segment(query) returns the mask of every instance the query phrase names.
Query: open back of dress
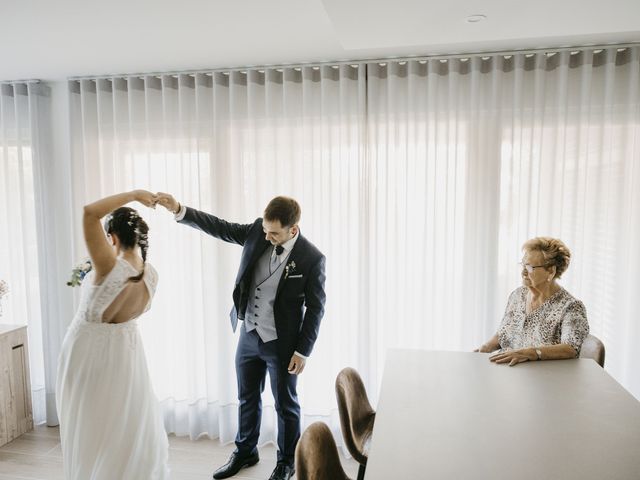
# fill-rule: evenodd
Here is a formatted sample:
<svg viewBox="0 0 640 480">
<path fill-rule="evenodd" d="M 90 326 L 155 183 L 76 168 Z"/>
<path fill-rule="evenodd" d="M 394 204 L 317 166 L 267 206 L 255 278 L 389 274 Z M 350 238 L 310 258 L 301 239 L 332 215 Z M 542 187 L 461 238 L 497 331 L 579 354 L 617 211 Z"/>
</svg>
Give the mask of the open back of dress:
<svg viewBox="0 0 640 480">
<path fill-rule="evenodd" d="M 143 278 L 137 282 L 128 281 L 122 289 L 104 311 L 102 318 L 102 323 L 123 323 L 135 319 L 144 313 L 149 307 L 151 298 L 149 288 L 144 278 L 147 274 L 146 269 Z"/>
</svg>

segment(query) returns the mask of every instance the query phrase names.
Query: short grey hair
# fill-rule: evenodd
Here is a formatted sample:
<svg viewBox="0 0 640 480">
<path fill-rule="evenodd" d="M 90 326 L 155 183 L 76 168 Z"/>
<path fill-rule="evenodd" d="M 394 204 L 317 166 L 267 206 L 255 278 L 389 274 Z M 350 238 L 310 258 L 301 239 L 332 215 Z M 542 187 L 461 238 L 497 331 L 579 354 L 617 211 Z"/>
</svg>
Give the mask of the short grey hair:
<svg viewBox="0 0 640 480">
<path fill-rule="evenodd" d="M 526 252 L 537 251 L 541 252 L 545 260 L 546 266 L 556 266 L 556 277 L 560 278 L 562 274 L 566 271 L 570 263 L 571 253 L 567 246 L 561 240 L 550 237 L 535 237 L 525 242 L 521 249 Z"/>
</svg>

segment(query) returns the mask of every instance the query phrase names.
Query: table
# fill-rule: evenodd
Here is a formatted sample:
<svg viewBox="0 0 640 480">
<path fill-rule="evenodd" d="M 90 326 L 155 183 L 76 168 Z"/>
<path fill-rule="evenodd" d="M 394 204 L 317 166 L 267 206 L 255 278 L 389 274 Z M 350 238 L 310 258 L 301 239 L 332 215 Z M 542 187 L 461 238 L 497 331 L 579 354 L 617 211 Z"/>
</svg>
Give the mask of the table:
<svg viewBox="0 0 640 480">
<path fill-rule="evenodd" d="M 365 480 L 455 479 L 580 480 L 627 480 L 640 478 L 640 403 L 591 359 L 528 362 L 511 367 L 490 362 L 487 354 L 412 350 L 390 350 L 387 355 Z"/>
</svg>

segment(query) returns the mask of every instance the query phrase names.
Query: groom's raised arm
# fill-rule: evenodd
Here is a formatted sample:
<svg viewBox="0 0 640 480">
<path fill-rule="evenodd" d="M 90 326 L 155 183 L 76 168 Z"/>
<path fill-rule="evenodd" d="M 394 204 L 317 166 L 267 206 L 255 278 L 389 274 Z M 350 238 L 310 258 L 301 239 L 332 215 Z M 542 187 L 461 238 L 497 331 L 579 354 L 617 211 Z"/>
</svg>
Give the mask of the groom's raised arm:
<svg viewBox="0 0 640 480">
<path fill-rule="evenodd" d="M 178 223 L 188 225 L 210 235 L 227 242 L 239 244 L 243 246 L 245 243 L 250 230 L 253 224 L 244 224 L 230 223 L 211 214 L 194 209 L 190 207 L 185 207 L 184 215 L 181 219 L 177 219 Z"/>
<path fill-rule="evenodd" d="M 207 234 L 215 237 L 227 242 L 244 245 L 250 230 L 253 224 L 244 224 L 230 223 L 211 214 L 181 205 L 172 195 L 165 193 L 157 192 L 158 203 L 174 214 L 178 222 L 195 228 Z"/>
</svg>

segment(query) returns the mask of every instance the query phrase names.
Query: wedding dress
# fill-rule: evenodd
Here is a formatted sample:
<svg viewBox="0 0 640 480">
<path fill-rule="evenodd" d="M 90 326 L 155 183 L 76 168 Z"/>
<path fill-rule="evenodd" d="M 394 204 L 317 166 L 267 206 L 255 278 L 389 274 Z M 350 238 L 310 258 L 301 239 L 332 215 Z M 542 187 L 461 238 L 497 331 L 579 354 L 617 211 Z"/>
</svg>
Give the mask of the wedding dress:
<svg viewBox="0 0 640 480">
<path fill-rule="evenodd" d="M 99 285 L 94 285 L 95 271 L 91 271 L 83 281 L 79 308 L 66 334 L 59 359 L 56 389 L 56 403 L 60 424 L 60 434 L 66 480 L 168 480 L 168 442 L 161 418 L 159 406 L 151 385 L 143 347 L 135 318 L 123 323 L 104 323 L 105 312 L 113 305 L 124 308 L 132 302 L 123 302 L 129 289 L 138 287 L 127 279 L 138 274 L 135 267 L 119 256 L 114 267 Z M 149 300 L 143 310 L 148 311 L 157 283 L 157 271 L 147 262 L 142 280 L 148 291 Z M 136 317 L 144 312 L 135 312 Z"/>
</svg>

